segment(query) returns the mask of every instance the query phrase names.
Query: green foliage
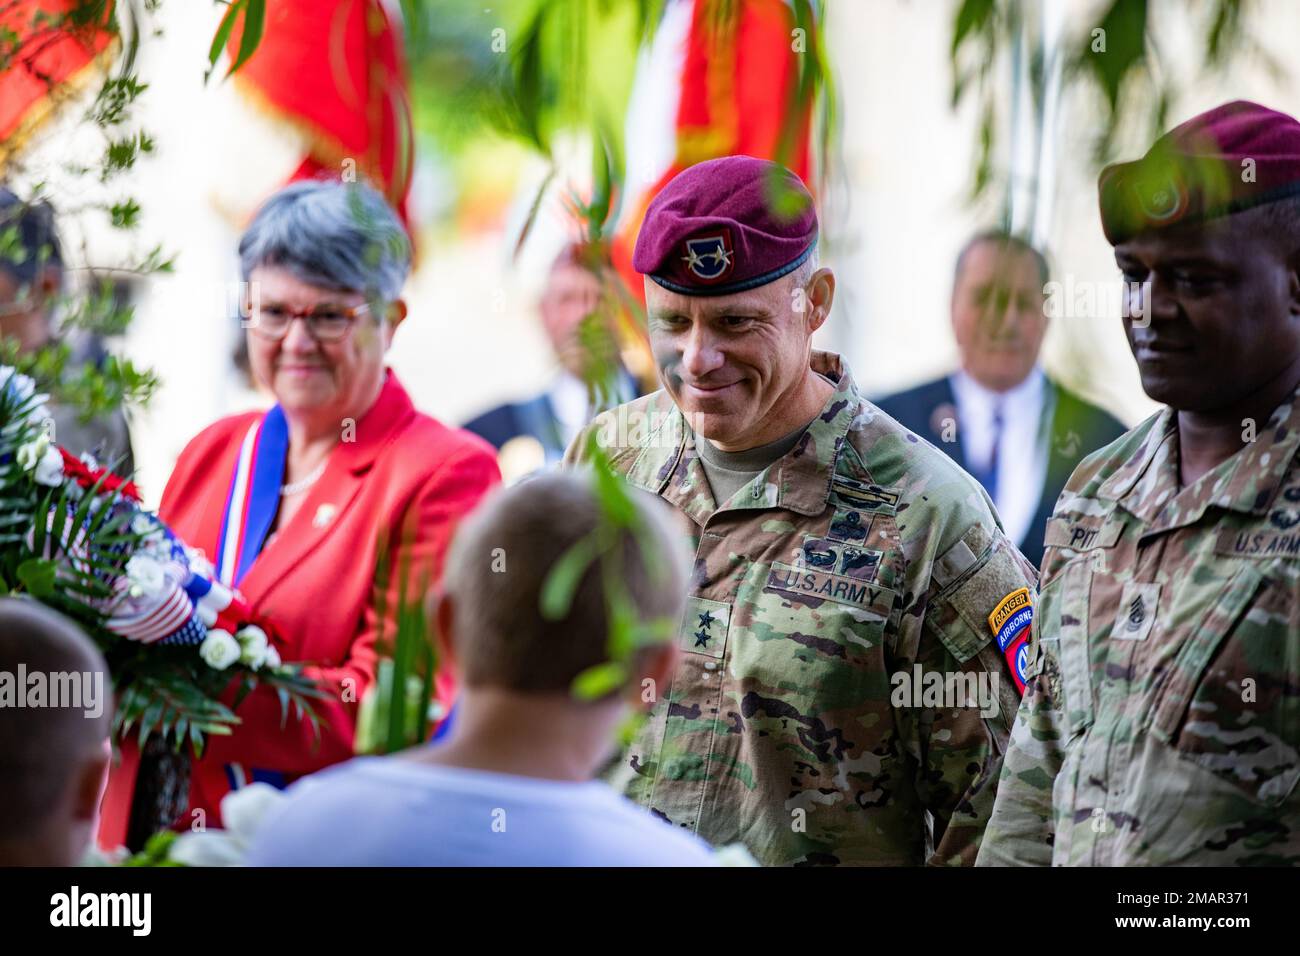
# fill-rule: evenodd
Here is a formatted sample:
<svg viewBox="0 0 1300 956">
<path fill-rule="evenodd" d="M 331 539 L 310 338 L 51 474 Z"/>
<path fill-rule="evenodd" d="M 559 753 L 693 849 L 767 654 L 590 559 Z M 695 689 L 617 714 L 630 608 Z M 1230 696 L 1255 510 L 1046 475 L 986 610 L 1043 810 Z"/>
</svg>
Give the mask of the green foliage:
<svg viewBox="0 0 1300 956">
<path fill-rule="evenodd" d="M 626 584 L 622 544 L 630 534 L 640 551 L 640 563 L 658 578 L 664 574 L 664 559 L 633 501 L 627 482 L 614 474 L 593 433 L 588 446 L 593 486 L 600 508 L 601 519 L 591 533 L 575 542 L 550 570 L 544 582 L 539 601 L 539 613 L 547 620 L 560 620 L 568 614 L 574 596 L 584 577 L 595 564 L 601 579 L 609 630 L 607 637 L 608 660 L 585 670 L 575 678 L 572 690 L 577 699 L 588 700 L 602 698 L 623 685 L 631 674 L 631 658 L 642 648 L 670 640 L 677 622 L 664 619 L 640 621 Z"/>
<path fill-rule="evenodd" d="M 34 72 L 30 58 L 59 35 L 105 31 L 116 37 L 119 53 L 85 111 L 82 122 L 101 131 L 105 142 L 98 160 L 85 165 L 74 157 L 60 162 L 65 175 L 92 177 L 104 184 L 134 170 L 139 159 L 155 152 L 155 139 L 147 131 L 131 127 L 135 106 L 149 86 L 139 76 L 135 65 L 142 37 L 149 34 L 149 15 L 158 8 L 158 0 L 76 0 L 66 11 L 37 12 L 23 28 L 0 35 L 0 61 Z M 68 346 L 57 341 L 31 356 L 18 357 L 10 342 L 1 345 L 0 361 L 36 378 L 39 387 L 63 403 L 76 406 L 84 422 L 128 404 L 146 404 L 157 383 L 154 373 L 115 357 L 102 364 L 73 367 Z M 140 262 L 115 264 L 106 270 L 88 262 L 83 265 L 89 281 L 62 296 L 64 327 L 106 337 L 123 335 L 131 324 L 132 310 L 120 301 L 107 274 L 124 269 L 142 276 L 171 271 L 172 258 L 156 245 Z M 101 207 L 112 227 L 137 232 L 141 227 L 141 205 L 133 196 L 125 195 Z M 20 248 L 16 227 L 0 229 L 0 259 L 21 265 L 28 253 Z M 20 158 L 9 155 L 3 171 L 6 178 L 33 177 Z M 52 87 L 49 95 L 54 104 L 61 104 L 69 94 L 64 88 Z M 31 192 L 30 202 L 41 201 L 46 187 L 42 181 Z M 33 294 L 29 288 L 20 297 L 20 304 Z"/>
<path fill-rule="evenodd" d="M 204 75 L 205 82 L 210 78 L 232 34 L 233 28 L 242 15 L 242 25 L 237 53 L 225 74 L 226 78 L 234 74 L 255 54 L 264 33 L 266 8 L 265 0 L 217 0 L 218 4 L 225 6 L 226 10 L 213 37 L 208 54 L 208 67 Z"/>
<path fill-rule="evenodd" d="M 1250 34 L 1247 25 L 1258 5 L 1254 0 L 1199 0 L 1195 3 L 1152 5 L 1146 0 L 1110 0 L 1102 5 L 1066 6 L 1070 18 L 1061 50 L 1045 50 L 1035 44 L 1035 17 L 1042 10 L 1027 0 L 962 0 L 955 7 L 950 54 L 952 70 L 952 107 L 977 99 L 976 159 L 970 189 L 971 199 L 993 198 L 1002 206 L 1004 222 L 1008 219 L 1009 188 L 998 166 L 1007 150 L 998 135 L 1005 126 L 1004 110 L 1017 108 L 1019 78 L 1003 71 L 1023 57 L 1032 105 L 1040 126 L 1049 71 L 1059 55 L 1064 87 L 1075 97 L 1093 95 L 1100 114 L 1090 163 L 1095 167 L 1114 158 L 1120 133 L 1139 124 L 1149 141 L 1165 130 L 1178 81 L 1162 58 L 1157 40 L 1175 18 L 1189 20 L 1202 30 L 1200 71 L 1221 71 L 1234 62 L 1248 58 L 1278 76 L 1285 71 Z"/>
<path fill-rule="evenodd" d="M 0 384 L 0 554 L 0 574 L 6 593 L 28 595 L 76 620 L 97 643 L 105 657 L 119 697 L 112 724 L 113 739 L 133 732 L 142 745 L 151 736 L 159 735 L 178 750 L 187 744 L 200 755 L 207 734 L 229 734 L 238 717 L 222 700 L 233 681 L 235 697 L 242 697 L 255 683 L 273 688 L 279 696 L 285 720 L 292 712 L 320 730 L 310 702 L 325 695 L 297 666 L 254 672 L 235 666 L 221 671 L 206 665 L 195 646 L 168 646 L 143 644 L 121 638 L 106 628 L 116 581 L 124 576 L 128 560 L 142 548 L 144 534 L 132 528 L 138 509 L 117 491 L 106 491 L 107 473 L 84 489 L 69 477 L 54 485 L 40 484 L 18 450 L 48 446 L 41 414 L 41 393 L 25 396 L 6 382 Z"/>
<path fill-rule="evenodd" d="M 163 830 L 152 835 L 146 842 L 142 850 L 118 864 L 125 867 L 178 867 L 184 865 L 168 859 L 171 848 L 179 834 L 170 830 Z"/>
<path fill-rule="evenodd" d="M 158 379 L 152 370 L 139 368 L 127 358 L 109 355 L 99 364 L 73 363 L 70 346 L 60 341 L 34 352 L 22 353 L 15 341 L 0 341 L 0 365 L 8 365 L 33 378 L 39 389 L 61 404 L 76 408 L 80 419 L 87 422 L 122 406 L 144 404 L 157 387 Z M 93 298 L 71 300 L 73 326 L 107 334 L 123 329 L 130 320 L 130 312 L 114 306 L 98 312 Z"/>
<path fill-rule="evenodd" d="M 398 587 L 393 612 L 395 627 L 391 640 L 384 633 L 393 581 L 389 554 L 385 539 L 379 542 L 380 557 L 375 574 L 376 613 L 380 623 L 375 648 L 382 658 L 378 663 L 375 682 L 362 699 L 353 748 L 358 753 L 380 754 L 397 752 L 426 740 L 433 720 L 444 715 L 435 712 L 434 685 L 438 665 L 435 645 L 424 615 L 423 597 L 431 584 L 423 574 L 411 590 L 411 570 L 407 559 L 396 569 Z"/>
</svg>

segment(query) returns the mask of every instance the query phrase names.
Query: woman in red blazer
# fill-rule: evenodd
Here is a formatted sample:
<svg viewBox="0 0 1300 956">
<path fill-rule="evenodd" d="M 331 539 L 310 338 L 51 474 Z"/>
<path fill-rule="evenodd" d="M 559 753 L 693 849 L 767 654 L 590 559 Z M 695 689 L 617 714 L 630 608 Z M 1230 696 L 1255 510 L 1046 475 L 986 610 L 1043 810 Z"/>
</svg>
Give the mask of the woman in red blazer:
<svg viewBox="0 0 1300 956">
<path fill-rule="evenodd" d="M 301 181 L 279 192 L 262 207 L 240 242 L 241 271 L 249 290 L 248 351 L 253 372 L 278 400 L 270 411 L 228 417 L 203 430 L 182 452 L 163 495 L 160 514 L 182 540 L 206 553 L 222 581 L 234 586 L 275 630 L 281 659 L 305 662 L 330 696 L 314 705 L 321 733 L 292 713 L 283 725 L 280 701 L 270 688 L 253 691 L 236 710 L 241 722 L 230 736 L 210 736 L 203 758 L 192 761 L 188 810 L 174 825 L 220 826 L 220 800 L 226 793 L 256 779 L 280 785 L 351 756 L 358 703 L 375 676 L 378 633 L 394 634 L 398 584 L 381 596 L 374 583 L 383 545 L 390 569 L 407 568 L 408 601 L 419 584 L 436 582 L 453 527 L 500 478 L 494 453 L 487 443 L 417 412 L 397 377 L 384 366 L 384 355 L 406 310 L 399 296 L 409 268 L 409 247 L 398 218 L 377 193 L 361 185 Z M 99 842 L 106 848 L 126 844 L 139 755 L 131 741 L 122 741 L 123 763 L 113 768 L 102 808 Z M 446 713 L 454 690 L 451 675 L 439 673 L 436 693 Z"/>
</svg>

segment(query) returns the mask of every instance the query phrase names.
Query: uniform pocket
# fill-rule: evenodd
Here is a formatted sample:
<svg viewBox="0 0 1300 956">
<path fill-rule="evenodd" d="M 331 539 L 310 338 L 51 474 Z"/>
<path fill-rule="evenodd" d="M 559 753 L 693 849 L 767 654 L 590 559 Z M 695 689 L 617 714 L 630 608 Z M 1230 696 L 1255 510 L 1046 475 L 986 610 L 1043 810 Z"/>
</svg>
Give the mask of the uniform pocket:
<svg viewBox="0 0 1300 956">
<path fill-rule="evenodd" d="M 1089 606 L 1093 575 L 1092 560 L 1084 557 L 1066 565 L 1040 593 L 1040 637 L 1059 661 L 1060 687 L 1052 689 L 1058 697 L 1056 703 L 1065 720 L 1067 741 L 1079 735 L 1093 723 L 1095 716 L 1095 693 L 1089 632 Z"/>
<path fill-rule="evenodd" d="M 1204 602 L 1205 611 L 1156 686 L 1151 728 L 1158 738 L 1174 747 L 1179 755 L 1241 789 L 1264 805 L 1279 806 L 1295 791 L 1300 773 L 1300 653 L 1297 649 L 1294 571 L 1277 568 L 1273 575 L 1253 563 L 1244 565 Z M 1196 586 L 1190 579 L 1182 587 Z"/>
<path fill-rule="evenodd" d="M 735 672 L 758 676 L 775 687 L 791 679 L 821 687 L 833 684 L 844 690 L 846 675 L 860 671 L 880 659 L 884 630 L 892 611 L 896 592 L 880 585 L 813 568 L 776 563 L 757 567 L 748 584 L 754 588 L 737 601 L 735 620 L 746 635 L 746 643 L 734 645 L 732 657 Z"/>
</svg>

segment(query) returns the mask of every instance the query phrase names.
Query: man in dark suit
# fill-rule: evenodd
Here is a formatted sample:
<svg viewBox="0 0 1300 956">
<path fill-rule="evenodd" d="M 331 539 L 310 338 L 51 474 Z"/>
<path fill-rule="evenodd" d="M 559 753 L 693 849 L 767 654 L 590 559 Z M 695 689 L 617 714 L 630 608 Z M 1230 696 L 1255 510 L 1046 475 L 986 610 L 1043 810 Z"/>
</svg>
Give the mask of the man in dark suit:
<svg viewBox="0 0 1300 956">
<path fill-rule="evenodd" d="M 508 402 L 488 410 L 462 426 L 497 447 L 503 474 L 507 482 L 561 459 L 569 442 L 598 412 L 636 397 L 640 390 L 633 376 L 618 363 L 614 394 L 593 403 L 583 373 L 594 352 L 602 353 L 604 361 L 618 362 L 612 325 L 600 324 L 610 310 L 602 307 L 604 294 L 599 273 L 608 266 L 602 247 L 576 243 L 568 245 L 553 263 L 539 305 L 540 318 L 560 365 L 560 373 L 546 391 L 520 402 Z"/>
<path fill-rule="evenodd" d="M 884 411 L 943 450 L 981 482 L 993 500 L 1009 537 L 1035 566 L 1041 561 L 1046 522 L 1067 479 L 1083 456 L 1111 442 L 1127 429 L 1115 418 L 1048 379 L 1037 362 L 1047 323 L 1044 298 L 1049 273 L 1045 257 L 1029 243 L 1001 231 L 979 233 L 967 242 L 957 259 L 951 303 L 951 318 L 962 367 L 953 373 L 876 402 Z"/>
</svg>

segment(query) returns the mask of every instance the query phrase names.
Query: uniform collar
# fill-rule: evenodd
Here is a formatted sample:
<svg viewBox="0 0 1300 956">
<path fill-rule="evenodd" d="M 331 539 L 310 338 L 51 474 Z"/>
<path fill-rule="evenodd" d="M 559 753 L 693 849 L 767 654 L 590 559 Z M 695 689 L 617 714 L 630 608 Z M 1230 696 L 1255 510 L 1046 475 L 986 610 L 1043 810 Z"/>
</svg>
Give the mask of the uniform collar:
<svg viewBox="0 0 1300 956">
<path fill-rule="evenodd" d="M 1210 506 L 1245 514 L 1266 515 L 1300 446 L 1300 388 L 1274 410 L 1267 423 L 1256 432 L 1256 439 L 1206 474 L 1189 487 L 1179 490 L 1179 450 L 1176 412 L 1166 407 L 1157 417 L 1139 451 L 1098 488 L 1098 497 L 1116 502 L 1149 525 L 1148 533 L 1189 524 L 1199 519 Z"/>
<path fill-rule="evenodd" d="M 806 515 L 818 515 L 825 509 L 837 460 L 848 431 L 857 414 L 861 400 L 848 365 L 838 354 L 813 350 L 809 367 L 834 382 L 835 390 L 793 449 L 768 467 L 739 492 L 726 511 L 779 508 Z M 650 421 L 646 422 L 645 445 L 628 473 L 629 482 L 660 495 L 702 526 L 717 509 L 695 447 L 696 438 L 665 391 L 657 393 L 650 405 Z"/>
</svg>

